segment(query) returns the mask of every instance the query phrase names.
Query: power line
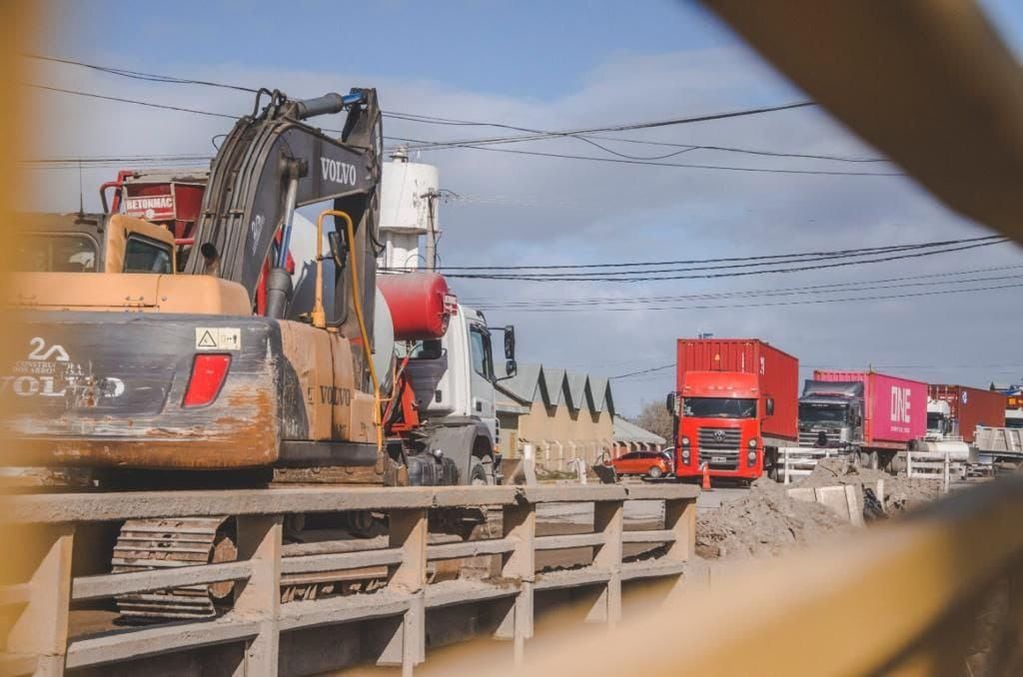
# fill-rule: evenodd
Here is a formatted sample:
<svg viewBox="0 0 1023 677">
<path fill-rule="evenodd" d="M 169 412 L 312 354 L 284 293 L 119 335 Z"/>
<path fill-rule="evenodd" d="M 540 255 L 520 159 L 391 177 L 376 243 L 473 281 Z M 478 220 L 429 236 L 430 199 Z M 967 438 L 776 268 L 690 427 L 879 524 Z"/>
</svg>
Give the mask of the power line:
<svg viewBox="0 0 1023 677">
<path fill-rule="evenodd" d="M 513 301 L 507 302 L 467 299 L 462 301 L 480 310 L 533 309 L 537 312 L 547 312 L 553 309 L 573 309 L 594 306 L 635 306 L 642 304 L 671 303 L 681 301 L 704 300 L 720 300 L 734 298 L 832 294 L 882 289 L 905 288 L 939 284 L 944 285 L 954 285 L 1010 279 L 1019 279 L 1019 275 L 1010 275 L 952 280 L 934 280 L 934 278 L 973 273 L 939 273 L 928 275 L 899 277 L 870 281 L 858 281 L 764 290 L 758 289 L 697 294 L 625 298 L 594 297 L 570 299 L 551 304 L 550 299 Z M 1023 265 L 993 268 L 989 270 L 1023 269 Z M 932 278 L 925 282 L 902 282 L 906 280 L 918 280 Z"/>
<path fill-rule="evenodd" d="M 546 135 L 565 136 L 590 132 L 615 131 L 625 131 L 727 119 L 814 106 L 819 105 L 811 100 L 793 103 L 732 111 L 659 121 L 623 124 L 572 132 L 550 132 L 500 123 L 468 121 L 397 112 L 386 112 L 393 118 L 416 122 L 436 124 L 466 126 L 487 126 Z M 128 78 L 161 83 L 198 85 L 256 93 L 258 89 L 238 85 L 149 73 L 114 67 L 92 64 L 72 59 L 34 54 L 25 54 L 28 58 L 77 66 Z M 490 143 L 488 140 L 475 141 L 475 143 Z"/>
<path fill-rule="evenodd" d="M 437 269 L 441 271 L 497 271 L 512 270 L 516 271 L 549 270 L 564 270 L 639 267 L 759 261 L 778 263 L 780 259 L 801 258 L 815 259 L 825 256 L 833 256 L 848 257 L 889 252 L 894 250 L 938 247 L 1000 239 L 1005 239 L 998 235 L 989 235 L 970 238 L 920 242 L 842 249 L 805 251 L 774 254 L 745 256 L 623 262 L 619 261 L 600 263 L 576 264 L 499 265 L 479 266 L 445 266 Z"/>
<path fill-rule="evenodd" d="M 627 307 L 617 308 L 595 308 L 592 312 L 624 312 L 647 311 L 651 312 L 666 311 L 740 309 L 774 307 L 800 305 L 841 303 L 850 302 L 887 300 L 911 298 L 1012 289 L 1023 287 L 1023 282 L 1009 284 L 988 286 L 966 289 L 937 290 L 933 291 L 883 295 L 817 299 L 813 298 L 807 299 L 761 303 L 717 305 L 694 305 L 667 307 L 643 308 L 638 307 L 632 308 Z M 529 309 L 510 309 L 504 312 L 529 312 Z"/>
<path fill-rule="evenodd" d="M 662 120 L 618 124 L 559 131 L 531 130 L 524 128 L 512 128 L 537 134 L 543 137 L 570 137 L 598 133 L 643 130 L 760 115 L 764 114 L 817 106 L 815 101 L 803 101 L 779 105 L 752 108 L 693 116 L 670 118 Z M 478 146 L 523 141 L 522 137 L 503 136 L 489 138 L 442 142 L 421 142 L 423 146 L 410 148 L 410 150 L 423 150 L 427 148 L 450 147 L 466 145 Z M 491 125 L 496 126 L 510 127 L 506 125 Z"/>
<path fill-rule="evenodd" d="M 609 377 L 609 380 L 617 380 L 665 370 L 671 368 L 675 367 L 675 362 L 647 369 L 630 372 Z"/>
<path fill-rule="evenodd" d="M 24 54 L 27 58 L 81 67 L 123 77 L 145 81 L 161 83 L 197 85 L 241 91 L 255 94 L 260 90 L 256 88 L 245 87 L 239 85 L 161 75 L 108 66 L 103 66 L 65 58 L 35 54 Z"/>
<path fill-rule="evenodd" d="M 531 136 L 503 137 L 462 141 L 435 142 L 413 139 L 406 140 L 419 145 L 412 149 L 429 150 L 457 147 L 472 147 L 497 143 L 510 143 L 557 138 L 574 138 L 594 146 L 621 159 L 636 161 L 653 161 L 662 160 L 695 150 L 710 150 L 770 157 L 781 157 L 845 162 L 886 162 L 886 158 L 865 158 L 803 153 L 792 153 L 714 145 L 696 145 L 595 135 L 601 131 L 628 131 L 725 119 L 787 110 L 818 105 L 814 102 L 798 102 L 789 104 L 660 121 L 615 125 L 585 130 L 549 131 L 495 122 L 460 120 L 384 110 L 384 117 L 422 124 L 465 126 L 482 126 L 526 132 Z M 240 85 L 151 73 L 89 63 L 71 59 L 33 54 L 27 54 L 27 58 L 81 67 L 109 74 L 148 82 L 207 86 L 257 94 L 258 89 Z M 622 153 L 596 142 L 594 138 L 616 142 L 678 148 L 672 152 L 656 156 L 636 156 Z M 144 101 L 124 100 L 121 102 L 146 105 Z M 224 116 L 225 114 L 198 112 L 202 114 Z M 64 89 L 65 93 L 87 94 Z M 153 107 L 176 109 L 154 104 Z M 115 97 L 105 97 L 111 100 L 119 100 Z M 60 88 L 49 88 L 55 92 Z"/>
<path fill-rule="evenodd" d="M 220 113 L 196 109 L 156 103 L 126 98 L 109 96 L 105 95 L 31 83 L 22 83 L 23 85 L 38 89 L 72 95 L 135 105 L 151 108 L 168 110 L 212 117 L 224 118 L 234 120 L 239 116 L 224 113 Z"/>
<path fill-rule="evenodd" d="M 516 143 L 549 140 L 555 138 L 573 138 L 586 142 L 610 153 L 629 159 L 657 160 L 664 159 L 695 150 L 709 150 L 772 157 L 821 160 L 854 163 L 868 163 L 891 162 L 885 157 L 858 157 L 829 154 L 798 153 L 706 144 L 691 144 L 603 135 L 589 132 L 580 133 L 537 130 L 500 123 L 429 118 L 424 119 L 400 113 L 390 113 L 389 117 L 405 121 L 425 124 L 485 126 L 517 130 L 532 133 L 527 135 L 500 137 L 490 139 L 439 141 L 435 142 L 408 140 L 421 145 L 411 146 L 409 150 L 438 150 L 466 145 L 487 145 L 499 143 Z M 640 157 L 623 154 L 593 142 L 593 139 L 638 145 L 676 148 L 681 150 L 659 156 Z"/>
<path fill-rule="evenodd" d="M 610 278 L 603 276 L 577 277 L 503 274 L 467 274 L 449 273 L 444 276 L 451 278 L 538 282 L 584 282 L 627 283 L 689 279 L 711 279 L 750 276 L 768 274 L 782 274 L 835 268 L 925 257 L 1006 243 L 1008 239 L 1003 238 L 995 240 L 988 240 L 960 246 L 882 256 L 868 259 L 859 259 L 848 261 L 834 261 L 824 264 L 803 265 L 766 269 L 678 275 L 678 274 L 653 276 L 641 273 L 633 277 Z"/>
<path fill-rule="evenodd" d="M 667 167 L 755 173 L 767 173 L 797 175 L 901 177 L 906 175 L 899 172 L 874 172 L 831 170 L 810 170 L 748 167 L 691 163 L 675 163 L 573 154 L 535 151 L 464 144 L 451 148 L 479 150 L 519 155 L 621 164 L 641 166 Z M 390 137 L 394 140 L 405 141 L 417 141 L 406 137 Z"/>
</svg>

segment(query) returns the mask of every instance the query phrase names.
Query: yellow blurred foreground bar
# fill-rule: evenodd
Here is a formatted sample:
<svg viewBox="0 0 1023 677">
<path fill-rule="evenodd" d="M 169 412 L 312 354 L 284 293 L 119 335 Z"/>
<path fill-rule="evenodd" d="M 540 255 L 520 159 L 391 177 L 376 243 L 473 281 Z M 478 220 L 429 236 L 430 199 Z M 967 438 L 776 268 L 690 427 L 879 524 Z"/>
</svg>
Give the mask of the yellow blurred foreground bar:
<svg viewBox="0 0 1023 677">
<path fill-rule="evenodd" d="M 623 626 L 613 638 L 595 636 L 573 644 L 570 650 L 529 662 L 532 674 L 620 675 L 624 674 L 769 675 L 970 674 L 965 662 L 977 633 L 988 633 L 979 643 L 989 645 L 987 674 L 1023 674 L 1023 476 L 998 480 L 952 496 L 905 520 L 871 529 L 836 545 L 807 550 L 770 562 L 755 562 L 731 575 L 715 578 L 710 589 L 676 598 L 641 622 Z M 654 636 L 665 651 L 627 651 L 623 647 L 646 647 Z"/>
</svg>

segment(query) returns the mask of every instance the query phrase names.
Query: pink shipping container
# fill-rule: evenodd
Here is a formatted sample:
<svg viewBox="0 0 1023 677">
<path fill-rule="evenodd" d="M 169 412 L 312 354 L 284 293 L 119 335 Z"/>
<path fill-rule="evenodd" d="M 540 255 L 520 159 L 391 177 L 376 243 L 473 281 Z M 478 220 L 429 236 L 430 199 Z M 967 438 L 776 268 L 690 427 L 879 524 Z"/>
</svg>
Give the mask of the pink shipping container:
<svg viewBox="0 0 1023 677">
<path fill-rule="evenodd" d="M 905 449 L 909 441 L 923 438 L 926 434 L 928 385 L 922 382 L 871 372 L 821 371 L 814 371 L 814 380 L 833 382 L 862 382 L 864 386 L 864 420 L 863 425 L 864 447 L 868 449 Z"/>
</svg>

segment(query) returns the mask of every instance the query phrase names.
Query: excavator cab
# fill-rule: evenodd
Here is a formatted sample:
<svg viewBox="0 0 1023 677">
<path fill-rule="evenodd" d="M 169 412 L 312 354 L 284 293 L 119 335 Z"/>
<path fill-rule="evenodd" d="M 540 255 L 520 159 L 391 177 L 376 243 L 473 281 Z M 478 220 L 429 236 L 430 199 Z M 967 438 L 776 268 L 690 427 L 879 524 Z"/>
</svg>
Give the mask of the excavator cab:
<svg viewBox="0 0 1023 677">
<path fill-rule="evenodd" d="M 171 274 L 176 271 L 176 249 L 173 236 L 167 229 L 142 220 L 119 214 L 112 215 L 79 213 L 73 214 L 44 214 L 24 214 L 18 219 L 22 227 L 17 243 L 18 252 L 14 262 L 16 272 L 89 272 Z"/>
</svg>

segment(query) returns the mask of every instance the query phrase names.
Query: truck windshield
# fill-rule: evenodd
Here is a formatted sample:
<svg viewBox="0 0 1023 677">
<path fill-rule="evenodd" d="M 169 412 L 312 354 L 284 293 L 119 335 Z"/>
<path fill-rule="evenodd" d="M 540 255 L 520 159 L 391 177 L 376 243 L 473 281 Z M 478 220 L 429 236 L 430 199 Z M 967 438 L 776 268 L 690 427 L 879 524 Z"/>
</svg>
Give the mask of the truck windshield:
<svg viewBox="0 0 1023 677">
<path fill-rule="evenodd" d="M 943 414 L 935 412 L 929 412 L 927 416 L 927 429 L 930 431 L 944 431 L 944 420 L 945 418 Z"/>
<path fill-rule="evenodd" d="M 1006 418 L 1006 427 L 1009 428 L 1018 429 L 1023 428 L 1023 418 Z"/>
<path fill-rule="evenodd" d="M 754 418 L 756 414 L 756 399 L 736 398 L 684 398 L 682 406 L 683 416 L 697 418 Z"/>
<path fill-rule="evenodd" d="M 847 419 L 847 407 L 843 404 L 819 403 L 804 403 L 799 403 L 799 420 L 811 423 L 829 422 L 844 423 Z"/>
</svg>

